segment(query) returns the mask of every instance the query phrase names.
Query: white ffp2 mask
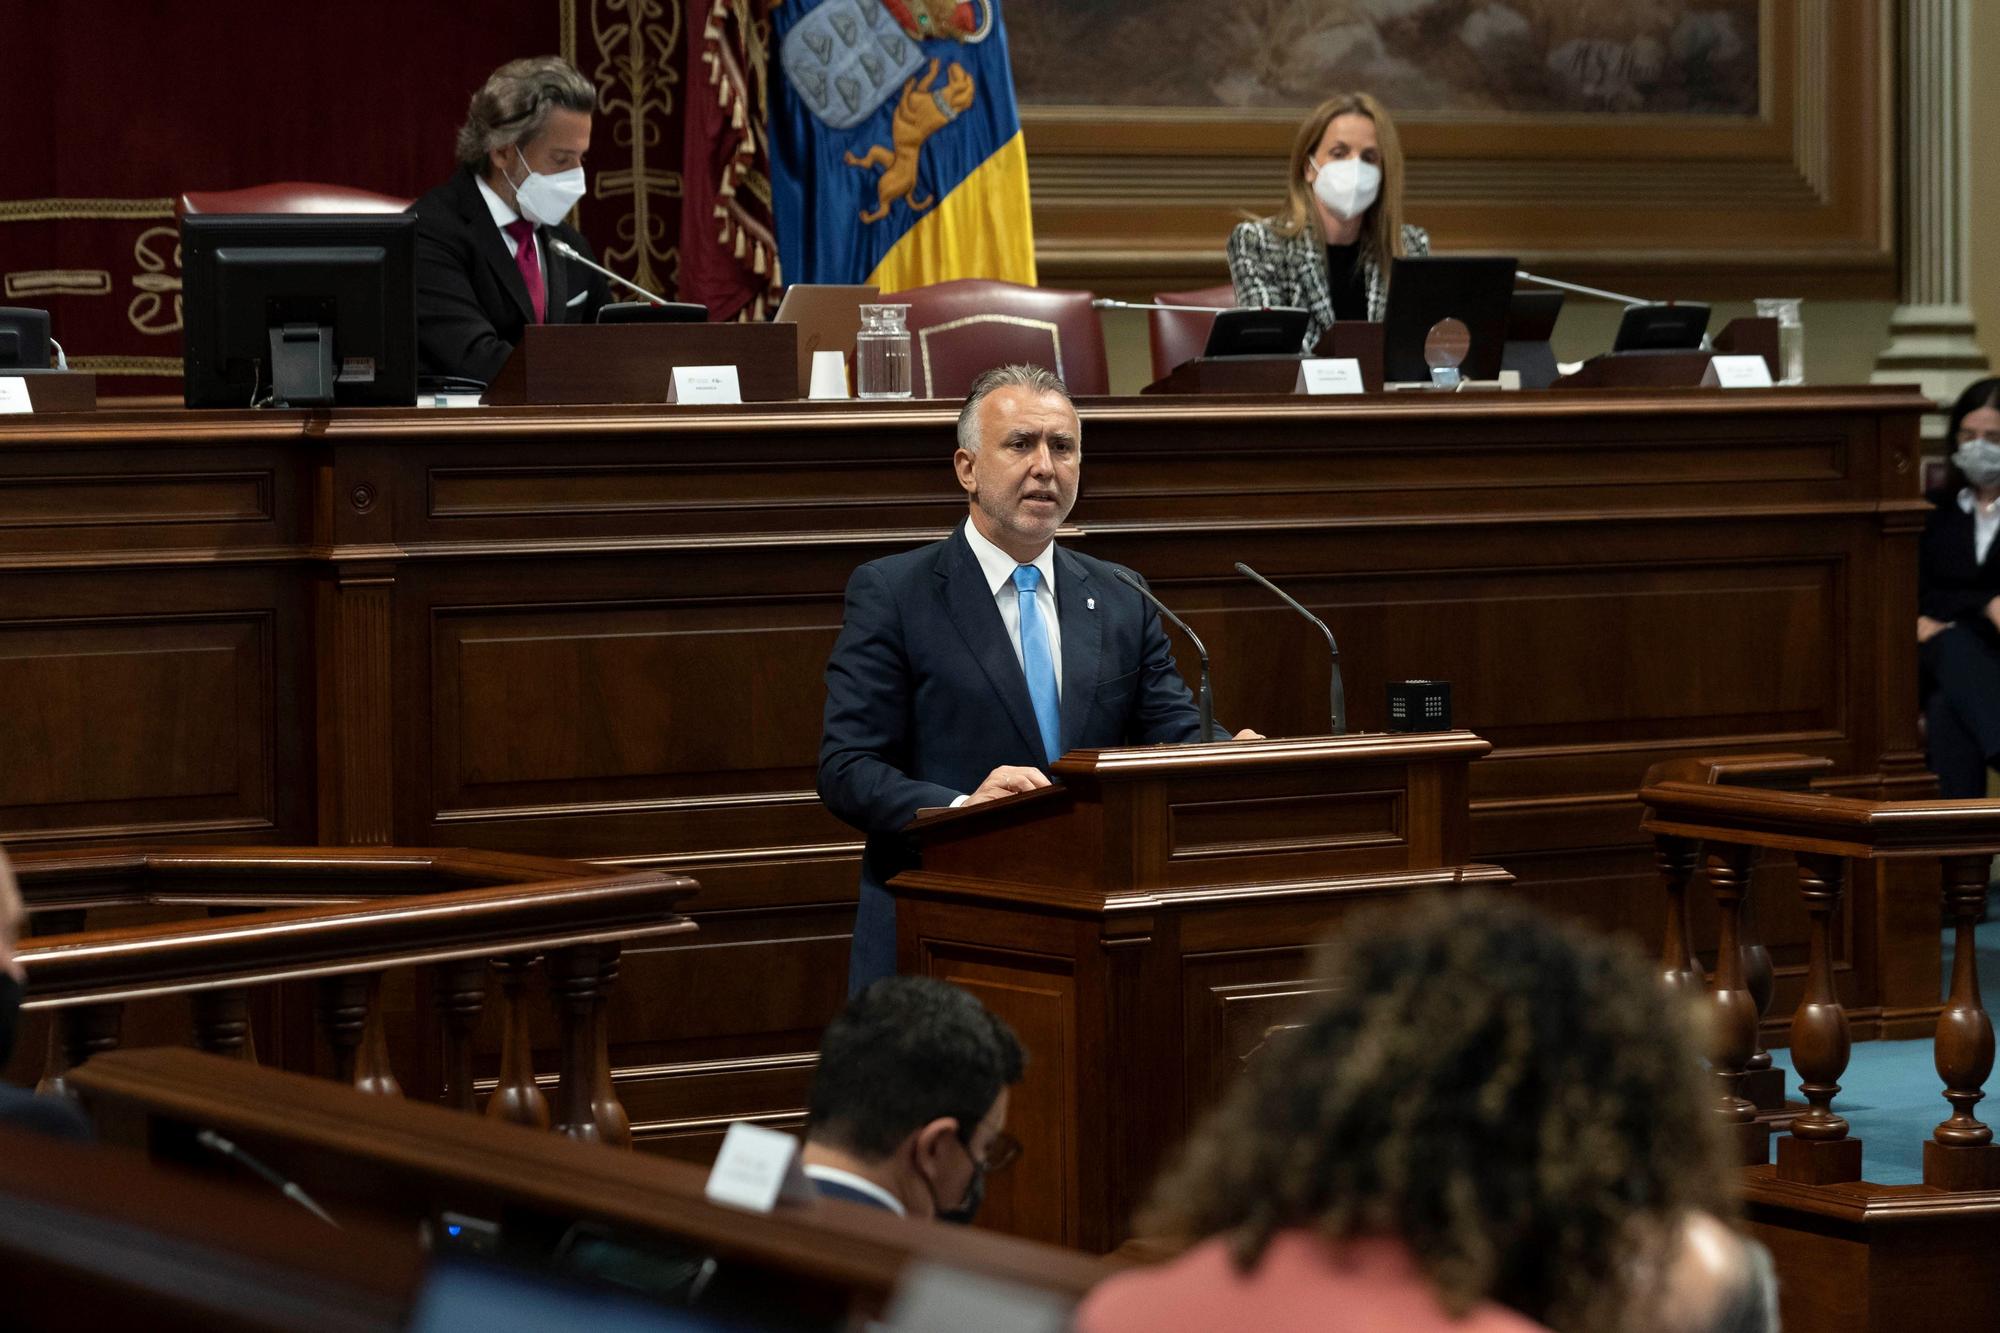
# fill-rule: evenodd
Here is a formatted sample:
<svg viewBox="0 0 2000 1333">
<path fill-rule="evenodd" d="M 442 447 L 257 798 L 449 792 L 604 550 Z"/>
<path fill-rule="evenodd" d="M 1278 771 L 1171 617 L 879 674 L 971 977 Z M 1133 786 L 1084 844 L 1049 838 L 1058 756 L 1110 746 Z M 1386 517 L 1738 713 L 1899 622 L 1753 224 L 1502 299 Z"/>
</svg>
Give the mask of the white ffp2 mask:
<svg viewBox="0 0 2000 1333">
<path fill-rule="evenodd" d="M 1321 165 L 1311 183 L 1316 199 L 1330 211 L 1344 220 L 1351 220 L 1366 212 L 1378 198 L 1382 177 L 1381 168 L 1360 158 L 1347 158 Z"/>
<path fill-rule="evenodd" d="M 538 225 L 551 226 L 559 224 L 586 192 L 587 187 L 584 170 L 579 166 L 554 175 L 545 175 L 531 169 L 517 147 L 516 153 L 527 173 L 525 179 L 515 186 L 516 204 L 522 215 Z"/>
</svg>

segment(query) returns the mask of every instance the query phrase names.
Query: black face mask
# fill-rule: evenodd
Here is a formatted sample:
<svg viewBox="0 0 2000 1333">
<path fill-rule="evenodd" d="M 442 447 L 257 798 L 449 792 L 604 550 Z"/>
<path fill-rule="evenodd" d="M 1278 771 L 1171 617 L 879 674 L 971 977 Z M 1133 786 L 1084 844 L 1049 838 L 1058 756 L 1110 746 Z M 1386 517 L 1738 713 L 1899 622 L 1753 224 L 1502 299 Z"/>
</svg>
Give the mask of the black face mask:
<svg viewBox="0 0 2000 1333">
<path fill-rule="evenodd" d="M 984 1200 L 986 1170 L 985 1165 L 976 1158 L 972 1157 L 970 1147 L 961 1142 L 972 1162 L 974 1170 L 973 1175 L 961 1200 L 955 1207 L 947 1208 L 937 1201 L 934 1186 L 932 1192 L 936 1219 L 943 1222 L 960 1225 L 969 1225 L 974 1219 Z"/>
<path fill-rule="evenodd" d="M 4 1066 L 12 1055 L 19 1012 L 23 997 L 22 983 L 6 972 L 0 970 L 0 1066 Z"/>
</svg>

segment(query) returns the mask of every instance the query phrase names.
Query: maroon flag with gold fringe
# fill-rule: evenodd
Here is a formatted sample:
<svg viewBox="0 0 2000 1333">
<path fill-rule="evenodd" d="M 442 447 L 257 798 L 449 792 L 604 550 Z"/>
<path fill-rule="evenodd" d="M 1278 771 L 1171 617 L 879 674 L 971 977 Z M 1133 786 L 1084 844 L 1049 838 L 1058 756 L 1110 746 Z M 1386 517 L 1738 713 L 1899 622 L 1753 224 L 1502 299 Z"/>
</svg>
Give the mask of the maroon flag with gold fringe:
<svg viewBox="0 0 2000 1333">
<path fill-rule="evenodd" d="M 716 320 L 769 318 L 782 291 L 771 203 L 768 138 L 768 82 L 772 0 L 688 0 L 690 24 L 699 16 L 699 34 L 691 41 L 685 115 L 679 285 L 681 299 L 705 303 Z"/>
</svg>

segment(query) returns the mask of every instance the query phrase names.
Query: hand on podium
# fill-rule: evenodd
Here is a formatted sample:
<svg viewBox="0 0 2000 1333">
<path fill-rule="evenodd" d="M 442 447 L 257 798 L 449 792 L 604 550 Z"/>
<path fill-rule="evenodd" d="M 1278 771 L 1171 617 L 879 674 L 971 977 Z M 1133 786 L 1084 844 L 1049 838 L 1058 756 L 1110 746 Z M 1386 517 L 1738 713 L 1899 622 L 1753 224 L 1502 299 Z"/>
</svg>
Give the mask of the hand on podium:
<svg viewBox="0 0 2000 1333">
<path fill-rule="evenodd" d="M 965 800 L 964 805 L 973 805 L 1011 795 L 1030 791 L 1051 785 L 1048 777 L 1037 768 L 1002 765 L 995 768 Z"/>
<path fill-rule="evenodd" d="M 1264 735 L 1249 728 L 1245 728 L 1234 733 L 1233 740 L 1254 740 L 1267 739 Z"/>
</svg>

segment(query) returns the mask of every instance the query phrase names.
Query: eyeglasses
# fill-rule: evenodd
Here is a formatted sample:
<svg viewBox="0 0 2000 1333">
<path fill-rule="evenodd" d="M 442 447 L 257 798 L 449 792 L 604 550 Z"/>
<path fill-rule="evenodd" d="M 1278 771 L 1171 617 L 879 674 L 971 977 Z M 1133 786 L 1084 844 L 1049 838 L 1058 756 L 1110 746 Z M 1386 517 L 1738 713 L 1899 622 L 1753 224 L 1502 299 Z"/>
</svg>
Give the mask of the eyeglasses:
<svg viewBox="0 0 2000 1333">
<path fill-rule="evenodd" d="M 996 1134 L 989 1144 L 980 1165 L 989 1174 L 1005 1170 L 1019 1159 L 1023 1151 L 1023 1145 L 1011 1135 L 1003 1131 Z"/>
</svg>

